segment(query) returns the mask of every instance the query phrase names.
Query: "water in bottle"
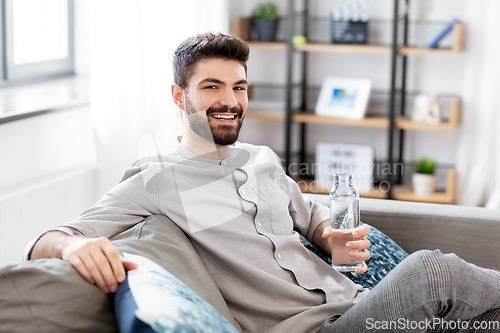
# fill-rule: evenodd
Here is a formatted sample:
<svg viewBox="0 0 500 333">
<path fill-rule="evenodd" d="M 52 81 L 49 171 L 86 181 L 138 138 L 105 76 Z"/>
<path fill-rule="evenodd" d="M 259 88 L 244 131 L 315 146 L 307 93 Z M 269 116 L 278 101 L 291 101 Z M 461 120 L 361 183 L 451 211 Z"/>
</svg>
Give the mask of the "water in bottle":
<svg viewBox="0 0 500 333">
<path fill-rule="evenodd" d="M 351 235 L 355 228 L 359 227 L 360 222 L 359 213 L 359 193 L 353 185 L 353 174 L 337 174 L 333 176 L 334 184 L 330 193 L 330 200 L 331 226 L 333 229 L 331 238 L 332 242 L 332 265 L 336 270 L 343 271 L 353 271 L 357 268 L 361 267 L 361 262 L 353 258 L 349 257 L 349 252 L 353 252 L 346 247 L 346 243 L 350 241 L 357 240 Z"/>
</svg>

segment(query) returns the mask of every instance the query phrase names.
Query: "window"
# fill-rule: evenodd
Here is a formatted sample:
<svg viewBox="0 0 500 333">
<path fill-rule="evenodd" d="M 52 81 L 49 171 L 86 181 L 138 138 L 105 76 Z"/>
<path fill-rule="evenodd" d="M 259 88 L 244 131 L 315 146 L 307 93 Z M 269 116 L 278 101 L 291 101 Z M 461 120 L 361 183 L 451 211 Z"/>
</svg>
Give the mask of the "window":
<svg viewBox="0 0 500 333">
<path fill-rule="evenodd" d="M 0 85 L 9 85 L 14 83 L 27 82 L 61 76 L 74 74 L 73 27 L 73 0 L 0 0 L 1 5 L 0 46 L 2 50 L 0 58 L 3 70 Z"/>
</svg>

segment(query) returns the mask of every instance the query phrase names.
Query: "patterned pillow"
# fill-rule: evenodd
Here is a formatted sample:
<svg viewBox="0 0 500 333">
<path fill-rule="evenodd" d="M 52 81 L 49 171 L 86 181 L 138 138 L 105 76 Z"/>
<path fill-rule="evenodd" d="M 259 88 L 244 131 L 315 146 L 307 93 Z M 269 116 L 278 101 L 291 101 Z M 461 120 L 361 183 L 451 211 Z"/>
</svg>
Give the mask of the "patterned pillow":
<svg viewBox="0 0 500 333">
<path fill-rule="evenodd" d="M 127 280 L 119 286 L 115 296 L 115 314 L 120 332 L 149 333 L 180 332 L 187 333 L 192 332 L 237 333 L 238 331 L 217 311 L 209 304 L 179 280 L 163 268 L 152 261 L 141 256 L 129 254 L 124 254 L 125 258 L 138 264 L 138 268 L 128 272 Z"/>
<path fill-rule="evenodd" d="M 381 281 L 394 267 L 409 255 L 398 245 L 386 235 L 370 225 L 372 231 L 367 237 L 371 244 L 369 250 L 372 257 L 366 263 L 368 268 L 368 272 L 359 275 L 352 272 L 341 272 L 346 276 L 352 280 L 352 281 L 365 287 L 371 289 Z M 301 237 L 301 241 L 303 245 L 317 255 L 328 264 L 331 265 L 331 255 L 324 252 L 306 240 L 305 238 Z"/>
</svg>

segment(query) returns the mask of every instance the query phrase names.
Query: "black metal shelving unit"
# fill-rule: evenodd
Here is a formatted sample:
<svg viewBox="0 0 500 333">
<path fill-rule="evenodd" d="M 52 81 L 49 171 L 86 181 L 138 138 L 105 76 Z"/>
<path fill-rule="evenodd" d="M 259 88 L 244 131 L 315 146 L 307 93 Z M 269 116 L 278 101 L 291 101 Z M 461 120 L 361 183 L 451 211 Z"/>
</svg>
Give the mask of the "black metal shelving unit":
<svg viewBox="0 0 500 333">
<path fill-rule="evenodd" d="M 404 144 L 404 129 L 396 130 L 395 123 L 398 93 L 400 96 L 400 114 L 404 115 L 406 95 L 406 83 L 407 57 L 399 54 L 399 41 L 401 16 L 400 18 L 399 0 L 394 0 L 392 27 L 390 84 L 388 114 L 389 121 L 388 134 L 388 150 L 387 163 L 392 166 L 386 180 L 389 184 L 387 198 L 391 199 L 391 189 L 393 183 L 401 183 L 403 169 L 397 170 L 394 165 L 396 160 L 401 164 L 403 160 Z M 305 0 L 303 12 L 295 12 L 294 1 L 290 0 L 288 4 L 288 16 L 286 32 L 286 38 L 287 48 L 286 52 L 287 66 L 286 108 L 285 127 L 285 145 L 284 164 L 288 173 L 290 173 L 290 166 L 293 154 L 292 149 L 292 118 L 293 112 L 292 99 L 293 55 L 298 52 L 302 53 L 301 66 L 302 73 L 301 78 L 301 96 L 300 111 L 307 111 L 307 80 L 308 52 L 295 50 L 292 41 L 294 34 L 294 29 L 298 15 L 303 17 L 301 36 L 308 37 L 308 4 L 309 0 Z M 300 163 L 306 163 L 306 149 L 307 123 L 301 123 L 299 129 L 299 150 L 298 154 Z M 408 39 L 408 10 L 409 0 L 405 0 L 405 11 L 403 17 L 403 45 L 407 47 Z M 396 134 L 398 134 L 399 144 L 398 157 L 394 157 Z M 401 88 L 398 89 L 397 84 L 398 75 L 401 75 Z M 398 71 L 398 59 L 402 57 L 401 71 Z"/>
</svg>

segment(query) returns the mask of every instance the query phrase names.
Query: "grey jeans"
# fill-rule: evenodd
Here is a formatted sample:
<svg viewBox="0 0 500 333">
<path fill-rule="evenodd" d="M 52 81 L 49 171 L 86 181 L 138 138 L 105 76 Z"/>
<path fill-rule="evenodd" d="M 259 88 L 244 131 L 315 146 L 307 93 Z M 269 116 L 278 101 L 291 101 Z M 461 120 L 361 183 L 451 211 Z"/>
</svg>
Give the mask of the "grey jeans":
<svg viewBox="0 0 500 333">
<path fill-rule="evenodd" d="M 318 329 L 316 333 L 337 332 L 343 333 L 378 332 L 500 332 L 500 273 L 495 271 L 482 268 L 466 262 L 453 254 L 442 254 L 439 250 L 433 251 L 424 250 L 413 253 L 396 267 L 367 295 L 343 315 L 331 317 Z"/>
</svg>

